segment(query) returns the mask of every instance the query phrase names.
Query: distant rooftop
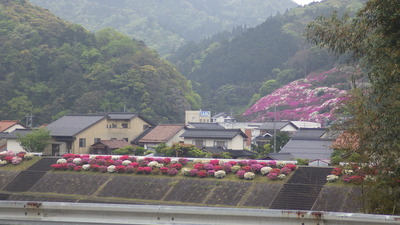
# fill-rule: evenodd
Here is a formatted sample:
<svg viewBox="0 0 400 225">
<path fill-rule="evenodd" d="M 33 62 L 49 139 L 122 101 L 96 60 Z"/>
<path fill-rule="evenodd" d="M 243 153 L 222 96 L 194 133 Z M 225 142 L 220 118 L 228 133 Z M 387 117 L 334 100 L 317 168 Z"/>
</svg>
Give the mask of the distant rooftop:
<svg viewBox="0 0 400 225">
<path fill-rule="evenodd" d="M 217 123 L 189 123 L 188 127 L 196 128 L 201 129 L 224 129 L 224 127 Z"/>
<path fill-rule="evenodd" d="M 181 137 L 188 138 L 205 138 L 224 139 L 231 139 L 237 135 L 239 134 L 246 138 L 247 138 L 247 135 L 243 133 L 240 129 L 218 129 L 220 130 L 212 129 L 196 129 L 190 128 L 192 129 L 187 129 L 181 136 Z"/>
</svg>

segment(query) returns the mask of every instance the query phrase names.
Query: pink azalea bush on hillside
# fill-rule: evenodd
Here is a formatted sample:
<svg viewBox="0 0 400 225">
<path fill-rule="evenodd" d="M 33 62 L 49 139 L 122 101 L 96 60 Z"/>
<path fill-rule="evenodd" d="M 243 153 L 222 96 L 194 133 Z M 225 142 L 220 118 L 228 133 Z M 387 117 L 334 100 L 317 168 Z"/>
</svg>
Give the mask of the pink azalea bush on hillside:
<svg viewBox="0 0 400 225">
<path fill-rule="evenodd" d="M 333 85 L 324 86 L 323 83 L 334 76 L 338 76 L 339 69 L 335 68 L 319 74 L 309 74 L 306 78 L 297 80 L 290 83 L 266 96 L 263 97 L 252 106 L 244 112 L 243 116 L 254 118 L 254 121 L 264 121 L 273 119 L 274 117 L 278 120 L 303 120 L 319 122 L 324 122 L 325 119 L 333 120 L 333 114 L 339 103 L 345 99 L 348 91 L 339 89 Z M 276 113 L 274 111 L 276 105 Z"/>
</svg>

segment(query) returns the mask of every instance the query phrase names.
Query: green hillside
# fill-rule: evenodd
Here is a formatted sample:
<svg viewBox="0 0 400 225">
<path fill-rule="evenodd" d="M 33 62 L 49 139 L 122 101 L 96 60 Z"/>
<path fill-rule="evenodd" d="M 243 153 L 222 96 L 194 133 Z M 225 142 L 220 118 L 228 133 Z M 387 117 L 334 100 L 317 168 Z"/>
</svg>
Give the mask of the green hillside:
<svg viewBox="0 0 400 225">
<path fill-rule="evenodd" d="M 95 31 L 108 27 L 112 27 L 136 39 L 144 41 L 150 48 L 155 49 L 163 56 L 170 53 L 188 41 L 192 40 L 196 41 L 224 30 L 229 30 L 236 26 L 243 25 L 254 26 L 263 22 L 266 18 L 279 12 L 283 13 L 287 9 L 296 7 L 296 4 L 290 0 L 248 0 L 244 1 L 240 0 L 161 0 L 82 0 L 78 1 L 62 0 L 30 0 L 32 3 L 50 10 L 60 17 L 69 21 L 82 25 L 91 31 Z"/>
<path fill-rule="evenodd" d="M 110 29 L 104 29 L 94 33 L 89 32 L 79 25 L 67 23 L 44 9 L 31 5 L 27 0 L 2 0 L 0 4 L 0 85 L 1 96 L 0 101 L 0 119 L 17 119 L 24 121 L 25 115 L 33 114 L 34 126 L 49 122 L 66 113 L 87 113 L 109 111 L 131 111 L 141 113 L 149 119 L 155 122 L 173 122 L 182 121 L 185 109 L 200 107 L 200 97 L 192 91 L 190 84 L 175 68 L 165 61 L 161 60 L 157 53 L 147 48 L 142 42 L 132 40 L 127 36 Z"/>
</svg>

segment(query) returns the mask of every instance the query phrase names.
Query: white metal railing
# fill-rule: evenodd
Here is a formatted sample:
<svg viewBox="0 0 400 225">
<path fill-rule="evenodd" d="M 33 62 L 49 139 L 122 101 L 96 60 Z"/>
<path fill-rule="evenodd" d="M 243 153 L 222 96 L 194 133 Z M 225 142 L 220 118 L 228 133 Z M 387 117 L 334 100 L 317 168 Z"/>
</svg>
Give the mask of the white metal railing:
<svg viewBox="0 0 400 225">
<path fill-rule="evenodd" d="M 271 224 L 276 225 L 296 224 L 301 225 L 334 225 L 338 224 L 342 225 L 355 224 L 375 225 L 386 224 L 400 224 L 400 216 L 378 215 L 350 213 L 284 210 L 234 208 L 202 207 L 178 206 L 142 205 L 114 204 L 82 203 L 46 202 L 6 201 L 0 201 L 0 224 L 183 224 L 198 225 L 202 224 L 217 225 L 224 224 L 237 225 L 267 225 Z"/>
</svg>

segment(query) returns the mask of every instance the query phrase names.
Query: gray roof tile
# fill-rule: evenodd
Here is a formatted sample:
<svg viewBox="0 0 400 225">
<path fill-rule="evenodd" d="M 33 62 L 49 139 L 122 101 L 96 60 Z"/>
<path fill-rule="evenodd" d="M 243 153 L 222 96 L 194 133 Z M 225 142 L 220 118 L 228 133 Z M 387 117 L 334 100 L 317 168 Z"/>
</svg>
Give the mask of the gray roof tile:
<svg viewBox="0 0 400 225">
<path fill-rule="evenodd" d="M 47 129 L 51 130 L 50 131 L 50 135 L 53 136 L 73 136 L 79 133 L 98 122 L 106 117 L 104 116 L 106 115 L 93 115 L 87 114 L 89 115 L 67 115 L 55 121 L 47 126 Z"/>
<path fill-rule="evenodd" d="M 204 138 L 225 139 L 231 139 L 235 137 L 235 136 L 239 134 L 246 138 L 248 137 L 239 129 L 199 129 L 193 128 L 185 131 L 181 136 L 181 137 L 188 138 Z"/>
</svg>

